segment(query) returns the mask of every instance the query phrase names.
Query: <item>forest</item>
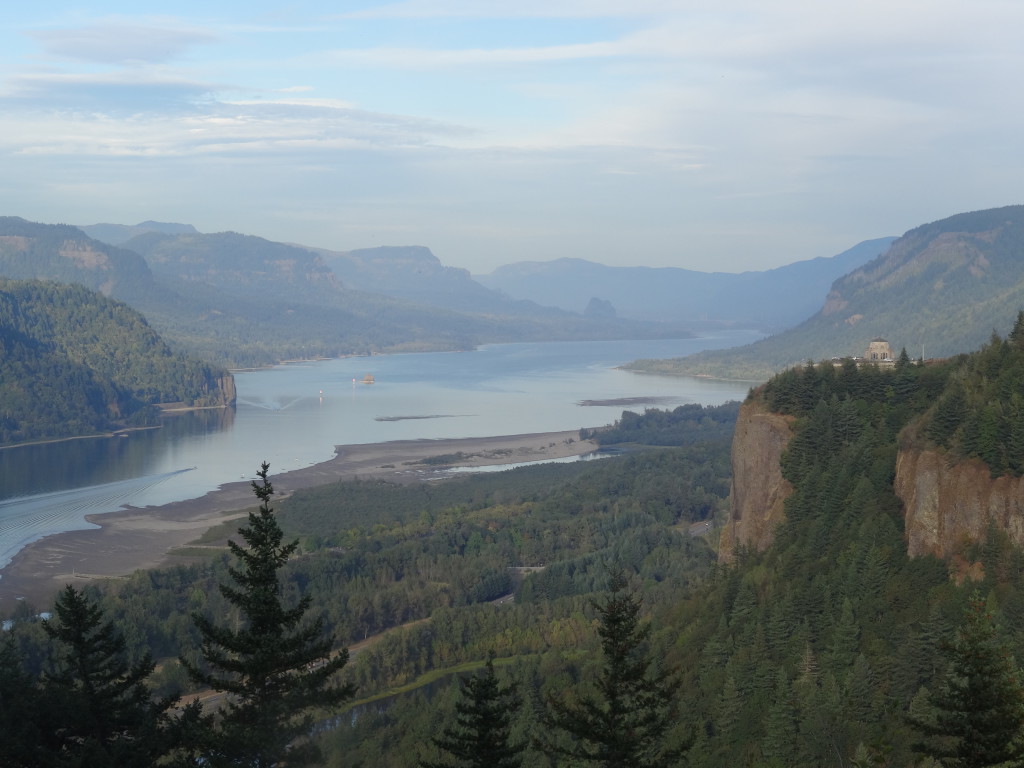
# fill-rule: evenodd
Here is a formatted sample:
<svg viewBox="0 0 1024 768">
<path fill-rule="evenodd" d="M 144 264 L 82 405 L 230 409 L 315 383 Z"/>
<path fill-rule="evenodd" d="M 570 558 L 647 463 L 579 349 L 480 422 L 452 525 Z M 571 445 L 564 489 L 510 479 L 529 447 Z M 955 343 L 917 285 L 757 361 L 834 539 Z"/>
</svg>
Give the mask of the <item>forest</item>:
<svg viewBox="0 0 1024 768">
<path fill-rule="evenodd" d="M 157 424 L 157 410 L 151 406 L 160 403 L 181 403 L 188 406 L 226 406 L 234 394 L 223 389 L 231 376 L 224 370 L 172 351 L 139 313 L 127 306 L 78 285 L 39 281 L 17 281 L 0 279 L 0 412 L 0 444 L 83 435 L 120 427 Z"/>
<path fill-rule="evenodd" d="M 511 718 L 499 725 L 514 748 L 511 765 L 890 766 L 992 765 L 1015 758 L 1024 719 L 1024 696 L 1014 658 L 1024 658 L 1024 552 L 1000 531 L 990 529 L 984 541 L 964 542 L 955 559 L 973 565 L 974 578 L 955 579 L 946 561 L 906 555 L 901 506 L 891 487 L 901 434 L 931 441 L 945 400 L 960 387 L 965 405 L 943 429 L 950 451 L 962 451 L 974 415 L 1011 407 L 1024 381 L 1014 376 L 1024 352 L 1017 343 L 1024 321 L 1012 333 L 974 354 L 927 366 L 903 354 L 895 369 L 829 363 L 791 368 L 748 396 L 795 420 L 782 471 L 794 488 L 773 545 L 763 552 L 740 551 L 731 565 L 717 563 L 714 531 L 728 516 L 730 429 L 737 406 L 627 413 L 599 439 L 631 448 L 618 456 L 580 464 L 538 466 L 429 484 L 339 483 L 296 493 L 274 505 L 283 536 L 296 546 L 280 564 L 280 597 L 285 605 L 307 605 L 322 632 L 350 651 L 339 680 L 355 692 L 333 715 L 324 710 L 313 738 L 326 766 L 472 765 L 456 750 L 473 696 L 515 697 Z M 231 528 L 211 531 L 180 565 L 90 587 L 82 593 L 122 637 L 125 664 L 157 660 L 146 680 L 155 698 L 195 689 L 190 670 L 205 669 L 209 623 L 244 627 L 244 611 L 219 587 L 238 578 L 237 532 Z M 611 763 L 593 752 L 605 742 L 569 715 L 588 703 L 602 711 L 615 661 L 606 639 L 626 623 L 656 729 L 642 763 Z M 49 607 L 22 605 L 11 619 L 7 651 L 16 680 L 43 688 L 60 671 L 59 654 L 38 612 Z M 1005 750 L 990 762 L 952 762 L 977 746 L 960 726 L 987 706 L 985 691 L 1005 692 L 992 730 Z M 1007 461 L 992 471 L 1014 473 L 1014 430 L 995 429 L 985 450 Z M 990 659 L 982 693 L 969 703 L 954 695 L 978 658 Z M 683 424 L 692 426 L 701 439 L 662 438 Z M 692 523 L 712 520 L 712 534 L 691 535 Z"/>
</svg>

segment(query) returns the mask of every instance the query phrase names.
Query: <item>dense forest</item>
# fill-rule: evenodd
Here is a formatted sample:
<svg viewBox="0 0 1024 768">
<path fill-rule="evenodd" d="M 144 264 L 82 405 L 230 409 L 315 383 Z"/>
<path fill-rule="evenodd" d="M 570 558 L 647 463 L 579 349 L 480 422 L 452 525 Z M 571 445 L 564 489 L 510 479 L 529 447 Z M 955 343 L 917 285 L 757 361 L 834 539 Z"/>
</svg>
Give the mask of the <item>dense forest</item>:
<svg viewBox="0 0 1024 768">
<path fill-rule="evenodd" d="M 180 403 L 190 406 L 227 405 L 234 396 L 228 372 L 172 351 L 136 310 L 78 285 L 39 281 L 0 281 L 0 444 L 82 435 L 124 426 L 156 423 L 155 403 Z"/>
<path fill-rule="evenodd" d="M 342 679 L 356 686 L 355 699 L 316 731 L 325 765 L 408 766 L 451 763 L 444 746 L 478 685 L 515 692 L 518 704 L 504 727 L 524 766 L 558 766 L 589 738 L 573 734 L 559 714 L 608 694 L 608 639 L 622 594 L 637 612 L 636 650 L 644 658 L 650 682 L 671 681 L 670 724 L 658 732 L 657 761 L 684 750 L 688 766 L 921 766 L 973 742 L 957 725 L 975 715 L 952 694 L 975 658 L 1024 658 L 1024 552 L 996 529 L 979 542 L 964 541 L 955 558 L 974 565 L 967 580 L 935 557 L 907 558 L 901 504 L 891 487 L 901 435 L 925 440 L 957 387 L 968 394 L 948 450 L 961 450 L 973 414 L 1011 406 L 1024 381 L 1015 377 L 1016 331 L 973 355 L 926 366 L 903 355 L 893 370 L 846 363 L 800 366 L 779 375 L 749 396 L 795 420 L 782 471 L 794 488 L 773 545 L 763 552 L 739 551 L 732 565 L 719 564 L 702 520 L 721 524 L 728 511 L 730 443 L 722 428 L 735 420 L 736 406 L 627 414 L 599 437 L 630 442 L 630 452 L 576 465 L 550 465 L 408 486 L 366 482 L 333 484 L 296 493 L 278 505 L 280 526 L 299 545 L 282 569 L 283 600 L 310 599 L 327 632 L 352 651 Z M 125 660 L 165 659 L 148 678 L 159 695 L 191 684 L 174 657 L 199 666 L 203 639 L 192 614 L 213 622 L 239 613 L 217 586 L 232 581 L 232 554 L 217 548 L 234 535 L 231 529 L 211 531 L 181 566 L 138 574 L 85 591 L 125 638 Z M 33 606 L 21 606 L 13 618 L 13 652 L 25 679 L 44 677 L 53 652 Z M 1020 735 L 1023 697 L 1015 668 L 994 662 L 984 671 L 985 690 L 1007 692 L 999 724 L 1005 745 Z M 705 437 L 682 446 L 658 445 L 683 423 Z M 998 437 L 994 455 L 1012 456 L 1013 430 Z M 985 691 L 969 706 L 983 707 Z"/>
</svg>

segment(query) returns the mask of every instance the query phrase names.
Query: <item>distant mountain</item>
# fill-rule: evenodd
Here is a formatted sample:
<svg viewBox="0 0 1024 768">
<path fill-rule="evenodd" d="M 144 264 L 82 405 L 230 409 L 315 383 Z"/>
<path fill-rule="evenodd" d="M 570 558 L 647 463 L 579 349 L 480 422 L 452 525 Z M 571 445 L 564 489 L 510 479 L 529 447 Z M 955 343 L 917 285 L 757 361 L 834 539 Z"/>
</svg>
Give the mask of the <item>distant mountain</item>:
<svg viewBox="0 0 1024 768">
<path fill-rule="evenodd" d="M 48 281 L 19 281 L 0 279 L 0 444 L 82 435 L 152 420 L 145 406 L 160 403 L 181 403 L 188 406 L 228 405 L 234 401 L 234 385 L 230 373 L 172 352 L 138 312 L 81 285 Z"/>
<path fill-rule="evenodd" d="M 118 246 L 122 245 L 134 237 L 151 232 L 156 232 L 166 234 L 197 234 L 198 232 L 192 225 L 151 221 L 145 221 L 135 225 L 126 225 L 103 223 L 78 227 L 91 238 L 108 244 Z"/>
<path fill-rule="evenodd" d="M 798 262 L 768 271 L 739 273 L 708 273 L 677 268 L 611 267 L 576 258 L 563 258 L 548 262 L 521 262 L 500 267 L 490 274 L 476 276 L 477 282 L 513 297 L 582 313 L 594 297 L 611 303 L 619 317 L 653 321 L 691 322 L 707 320 L 762 329 L 767 331 L 788 328 L 802 321 L 821 308 L 822 298 L 834 280 L 869 261 L 887 249 L 895 238 L 881 238 L 863 242 L 838 255 Z"/>
<path fill-rule="evenodd" d="M 475 281 L 468 270 L 446 266 L 427 248 L 422 246 L 384 246 L 343 252 L 315 249 L 341 281 L 349 288 L 390 296 L 422 304 L 468 312 L 513 314 L 565 314 L 555 310 L 544 308 L 531 301 L 514 300 Z"/>
<path fill-rule="evenodd" d="M 42 225 L 16 217 L 0 217 L 0 276 L 16 279 L 39 279 L 81 284 L 106 295 L 130 302 L 154 299 L 159 290 L 144 259 L 136 253 L 94 241 L 83 234 L 80 229 L 67 225 Z"/>
<path fill-rule="evenodd" d="M 887 252 L 834 282 L 821 311 L 795 328 L 751 345 L 717 353 L 703 353 L 673 361 L 644 361 L 637 368 L 652 371 L 766 378 L 770 373 L 803 361 L 862 354 L 871 338 L 885 337 L 897 351 L 904 347 L 912 357 L 945 357 L 979 348 L 995 331 L 1005 335 L 1024 302 L 1024 206 L 1018 205 L 957 215 L 915 228 L 894 242 Z"/>
<path fill-rule="evenodd" d="M 52 280 L 79 283 L 126 302 L 142 312 L 153 326 L 177 347 L 233 367 L 264 365 L 286 359 L 325 357 L 382 352 L 468 349 L 482 343 L 532 340 L 679 337 L 689 335 L 679 327 L 608 318 L 592 318 L 507 300 L 469 281 L 465 291 L 452 289 L 453 299 L 432 306 L 398 297 L 347 288 L 318 253 L 308 249 L 235 233 L 214 234 L 146 232 L 117 247 L 94 240 L 76 227 L 30 223 L 16 217 L 0 218 L 0 277 Z M 453 283 L 466 280 L 463 272 L 455 269 Z M 457 308 L 472 305 L 482 307 L 477 312 Z M 444 275 L 447 269 L 435 264 L 435 269 Z"/>
<path fill-rule="evenodd" d="M 310 250 L 233 232 L 210 234 L 167 234 L 149 231 L 124 243 L 126 248 L 141 255 L 155 276 L 174 279 L 189 285 L 215 286 L 220 293 L 240 297 L 295 300 L 305 303 L 333 303 L 345 294 L 345 289 L 319 256 Z"/>
</svg>

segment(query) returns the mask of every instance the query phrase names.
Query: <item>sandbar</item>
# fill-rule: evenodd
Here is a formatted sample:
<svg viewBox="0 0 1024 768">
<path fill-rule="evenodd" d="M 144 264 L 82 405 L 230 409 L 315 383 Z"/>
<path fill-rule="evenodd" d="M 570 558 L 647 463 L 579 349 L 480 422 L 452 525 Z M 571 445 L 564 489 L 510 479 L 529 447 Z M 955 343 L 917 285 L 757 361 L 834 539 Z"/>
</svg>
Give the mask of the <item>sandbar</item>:
<svg viewBox="0 0 1024 768">
<path fill-rule="evenodd" d="M 158 506 L 127 509 L 86 518 L 100 528 L 56 533 L 25 546 L 0 573 L 0 616 L 7 616 L 22 599 L 41 611 L 48 608 L 55 593 L 69 583 L 80 587 L 93 580 L 122 577 L 141 569 L 155 568 L 183 560 L 174 554 L 211 528 L 233 518 L 242 518 L 256 503 L 249 480 L 228 483 L 202 497 Z M 337 446 L 332 460 L 275 475 L 271 465 L 270 476 L 278 501 L 297 490 L 349 479 L 381 479 L 401 483 L 426 481 L 443 477 L 446 466 L 488 466 L 580 456 L 598 449 L 596 442 L 580 440 L 576 430 L 507 436 L 452 439 L 429 439 Z M 440 457 L 452 457 L 451 465 L 432 463 Z"/>
</svg>

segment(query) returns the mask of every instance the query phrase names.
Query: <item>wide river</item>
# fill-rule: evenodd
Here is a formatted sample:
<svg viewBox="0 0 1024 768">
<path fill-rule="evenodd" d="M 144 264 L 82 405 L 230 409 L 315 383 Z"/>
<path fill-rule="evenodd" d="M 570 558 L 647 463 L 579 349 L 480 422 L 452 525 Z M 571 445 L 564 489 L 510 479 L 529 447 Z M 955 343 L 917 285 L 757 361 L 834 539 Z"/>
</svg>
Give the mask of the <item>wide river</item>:
<svg viewBox="0 0 1024 768">
<path fill-rule="evenodd" d="M 263 460 L 271 462 L 271 475 L 332 459 L 335 446 L 403 440 L 492 436 L 570 430 L 612 423 L 625 409 L 640 410 L 648 406 L 596 405 L 585 402 L 645 398 L 658 408 L 693 403 L 712 405 L 745 398 L 749 383 L 633 374 L 616 367 L 635 359 L 677 357 L 705 349 L 723 348 L 755 341 L 760 335 L 751 331 L 732 331 L 691 340 L 521 343 L 484 346 L 472 352 L 410 354 L 340 359 L 284 365 L 270 369 L 236 374 L 237 408 L 195 412 L 165 418 L 163 428 L 135 432 L 123 437 L 91 438 L 0 450 L 0 568 L 25 544 L 50 533 L 92 527 L 85 515 L 115 511 L 126 505 L 143 506 L 199 497 L 225 483 L 252 476 Z"/>
</svg>

